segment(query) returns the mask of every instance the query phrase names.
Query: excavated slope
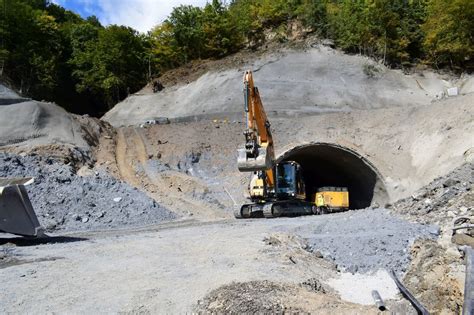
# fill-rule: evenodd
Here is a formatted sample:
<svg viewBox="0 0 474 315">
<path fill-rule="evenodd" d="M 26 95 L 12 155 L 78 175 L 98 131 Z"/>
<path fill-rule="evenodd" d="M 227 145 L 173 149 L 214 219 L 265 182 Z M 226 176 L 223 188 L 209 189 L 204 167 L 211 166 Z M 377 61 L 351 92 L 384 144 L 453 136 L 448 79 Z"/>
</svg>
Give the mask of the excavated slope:
<svg viewBox="0 0 474 315">
<path fill-rule="evenodd" d="M 13 147 L 29 149 L 42 146 L 55 145 L 64 145 L 80 149 L 85 152 L 90 151 L 92 142 L 96 142 L 99 136 L 101 122 L 95 119 L 74 115 L 53 103 L 41 102 L 21 97 L 15 92 L 0 84 L 0 149 L 4 149 L 9 147 Z"/>
<path fill-rule="evenodd" d="M 326 47 L 319 47 L 301 51 L 287 51 L 267 55 L 251 62 L 244 68 L 218 69 L 207 73 L 195 81 L 166 88 L 161 92 L 155 94 L 144 91 L 131 96 L 117 105 L 102 118 L 115 126 L 139 124 L 157 117 L 173 118 L 202 116 L 211 118 L 218 117 L 224 114 L 230 117 L 240 117 L 242 109 L 242 78 L 244 69 L 253 69 L 256 83 L 260 90 L 266 109 L 270 116 L 280 115 L 291 116 L 356 110 L 425 105 L 442 96 L 443 92 L 454 84 L 461 86 L 469 77 L 459 82 L 450 82 L 431 72 L 425 72 L 421 74 L 406 75 L 397 70 L 390 70 L 364 57 L 347 55 Z M 469 93 L 471 84 L 467 84 L 465 90 Z"/>
</svg>

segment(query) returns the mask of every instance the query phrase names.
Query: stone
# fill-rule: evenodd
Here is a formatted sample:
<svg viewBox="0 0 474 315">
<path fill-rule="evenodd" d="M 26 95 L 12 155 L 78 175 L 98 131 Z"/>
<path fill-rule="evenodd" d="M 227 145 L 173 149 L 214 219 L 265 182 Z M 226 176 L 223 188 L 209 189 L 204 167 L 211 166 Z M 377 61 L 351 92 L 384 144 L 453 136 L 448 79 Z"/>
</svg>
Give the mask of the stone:
<svg viewBox="0 0 474 315">
<path fill-rule="evenodd" d="M 450 178 L 446 180 L 443 183 L 443 187 L 450 187 L 455 185 L 459 182 L 453 179 Z"/>
<path fill-rule="evenodd" d="M 122 197 L 117 197 L 112 200 L 117 203 L 121 201 L 122 199 Z"/>
<path fill-rule="evenodd" d="M 319 251 L 315 251 L 314 253 L 315 257 L 319 258 L 323 258 L 323 256 L 321 252 Z"/>
<path fill-rule="evenodd" d="M 87 217 L 83 217 L 85 218 L 82 218 L 81 222 L 83 223 L 87 223 L 89 220 L 89 218 Z"/>
<path fill-rule="evenodd" d="M 439 236 L 441 232 L 440 228 L 438 226 L 434 226 L 429 228 L 429 233 L 435 236 Z"/>
<path fill-rule="evenodd" d="M 461 246 L 466 245 L 471 247 L 474 248 L 474 238 L 468 235 L 459 233 L 454 235 L 453 235 L 451 239 L 454 244 Z"/>
<path fill-rule="evenodd" d="M 453 88 L 448 88 L 447 91 L 447 95 L 451 97 L 453 96 L 457 96 L 459 94 L 458 87 L 451 87 Z"/>
</svg>

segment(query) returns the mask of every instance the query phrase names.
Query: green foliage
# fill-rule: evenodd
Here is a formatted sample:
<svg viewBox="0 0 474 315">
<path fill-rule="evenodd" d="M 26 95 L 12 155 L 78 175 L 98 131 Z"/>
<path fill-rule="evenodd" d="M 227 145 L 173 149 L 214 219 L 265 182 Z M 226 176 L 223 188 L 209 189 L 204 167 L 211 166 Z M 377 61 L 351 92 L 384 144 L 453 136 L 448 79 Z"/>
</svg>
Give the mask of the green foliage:
<svg viewBox="0 0 474 315">
<path fill-rule="evenodd" d="M 147 35 L 139 34 L 131 28 L 113 25 L 104 28 L 95 16 L 84 19 L 78 15 L 46 0 L 5 0 L 0 3 L 0 73 L 14 84 L 25 94 L 35 98 L 55 101 L 71 111 L 98 115 L 130 93 L 137 91 L 152 77 L 164 71 L 201 58 L 220 58 L 246 47 L 255 48 L 265 42 L 265 33 L 270 30 L 277 35 L 272 37 L 282 42 L 287 40 L 288 21 L 298 20 L 319 36 L 333 39 L 339 48 L 349 52 L 365 54 L 382 60 L 389 65 L 402 66 L 421 61 L 457 69 L 472 69 L 474 49 L 474 1 L 470 0 L 231 0 L 227 6 L 218 0 L 209 1 L 203 8 L 185 5 L 174 8 L 167 20 L 153 28 Z M 371 75 L 374 69 L 366 68 L 367 74 Z"/>
<path fill-rule="evenodd" d="M 427 7 L 428 15 L 426 22 L 422 27 L 426 34 L 425 39 L 423 43 L 428 55 L 428 60 L 438 65 L 443 65 L 448 64 L 452 66 L 456 66 L 473 67 L 474 53 L 474 2 L 471 0 L 430 0 Z"/>
<path fill-rule="evenodd" d="M 327 9 L 328 3 L 324 0 L 303 0 L 300 4 L 296 6 L 295 12 L 298 17 L 303 20 L 306 25 L 311 27 L 321 36 L 327 36 L 328 32 L 328 18 Z"/>
<path fill-rule="evenodd" d="M 233 23 L 228 12 L 219 1 L 215 0 L 210 4 L 208 3 L 205 7 L 202 13 L 202 28 L 204 36 L 204 53 L 206 57 L 221 57 L 237 50 L 240 46 L 241 38 L 236 32 L 237 28 Z"/>
<path fill-rule="evenodd" d="M 115 26 L 103 28 L 96 17 L 89 17 L 86 21 L 78 15 L 59 6 L 43 0 L 5 0 L 2 4 L 0 18 L 1 31 L 0 62 L 2 69 L 2 75 L 19 88 L 20 92 L 33 98 L 55 101 L 73 112 L 99 114 L 124 97 L 130 92 L 135 92 L 146 83 L 146 62 L 149 49 L 149 40 L 130 28 Z"/>
<path fill-rule="evenodd" d="M 76 86 L 78 92 L 82 93 L 87 92 L 98 98 L 102 99 L 109 107 L 127 95 L 127 89 L 137 91 L 146 79 L 145 51 L 144 42 L 133 29 L 114 25 L 96 30 L 91 24 L 79 26 L 73 30 L 73 37 L 72 44 L 73 50 L 72 57 L 69 63 L 74 68 L 72 75 L 78 82 Z"/>
<path fill-rule="evenodd" d="M 419 26 L 425 19 L 424 1 L 388 0 L 376 0 L 354 1 L 347 0 L 327 4 L 328 11 L 329 35 L 335 39 L 338 46 L 347 51 L 359 52 L 372 56 L 382 58 L 393 64 L 402 65 L 422 56 L 421 45 L 424 36 Z"/>
<path fill-rule="evenodd" d="M 204 44 L 203 42 L 204 38 L 202 23 L 202 11 L 200 8 L 187 5 L 182 5 L 173 10 L 168 20 L 173 29 L 173 35 L 177 45 L 181 48 L 185 64 L 190 59 L 201 58 Z"/>
</svg>

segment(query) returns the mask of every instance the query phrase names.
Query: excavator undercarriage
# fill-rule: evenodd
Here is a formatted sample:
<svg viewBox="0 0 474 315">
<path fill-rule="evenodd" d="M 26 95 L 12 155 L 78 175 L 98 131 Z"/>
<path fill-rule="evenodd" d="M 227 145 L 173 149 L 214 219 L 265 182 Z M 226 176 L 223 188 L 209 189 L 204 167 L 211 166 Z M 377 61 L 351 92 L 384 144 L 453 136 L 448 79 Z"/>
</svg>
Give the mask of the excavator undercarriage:
<svg viewBox="0 0 474 315">
<path fill-rule="evenodd" d="M 237 206 L 233 215 L 237 218 L 258 218 L 262 217 L 269 218 L 273 218 L 281 216 L 297 216 L 304 215 L 317 214 L 317 208 L 314 204 L 310 202 L 306 202 L 298 200 L 288 200 L 280 201 L 277 200 L 273 201 L 268 201 L 264 203 L 256 203 L 246 204 L 241 206 Z"/>
</svg>

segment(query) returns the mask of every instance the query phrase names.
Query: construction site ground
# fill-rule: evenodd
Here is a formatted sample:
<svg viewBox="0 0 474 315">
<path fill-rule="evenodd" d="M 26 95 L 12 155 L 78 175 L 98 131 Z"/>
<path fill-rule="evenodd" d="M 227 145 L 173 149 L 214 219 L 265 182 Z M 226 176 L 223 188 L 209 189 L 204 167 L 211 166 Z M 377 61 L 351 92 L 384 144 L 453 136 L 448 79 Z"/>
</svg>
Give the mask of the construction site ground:
<svg viewBox="0 0 474 315">
<path fill-rule="evenodd" d="M 36 183 L 27 187 L 33 206 L 50 238 L 34 240 L 8 235 L 0 235 L 0 313 L 183 313 L 187 312 L 250 313 L 309 312 L 319 314 L 377 314 L 370 292 L 377 289 L 392 313 L 417 314 L 400 294 L 388 273 L 392 270 L 433 314 L 458 314 L 462 306 L 465 270 L 461 247 L 470 244 L 471 236 L 452 237 L 453 218 L 474 215 L 474 114 L 471 76 L 456 77 L 421 71 L 409 75 L 387 68 L 363 57 L 346 55 L 326 47 L 310 45 L 303 49 L 233 55 L 219 62 L 209 61 L 189 65 L 161 77 L 166 89 L 154 94 L 148 87 L 117 105 L 102 120 L 69 114 L 53 104 L 25 100 L 4 88 L 5 105 L 0 105 L 0 177 L 36 177 Z M 340 161 L 332 166 L 347 178 L 357 175 L 374 182 L 363 189 L 373 189 L 373 201 L 364 209 L 326 215 L 290 218 L 234 220 L 233 207 L 246 201 L 249 174 L 240 173 L 236 166 L 236 149 L 243 145 L 242 87 L 241 76 L 246 68 L 255 69 L 255 80 L 269 114 L 278 157 L 325 163 L 326 159 Z M 459 95 L 446 97 L 446 88 L 459 86 Z M 377 71 L 368 74 L 366 64 L 375 64 Z"/>
</svg>

